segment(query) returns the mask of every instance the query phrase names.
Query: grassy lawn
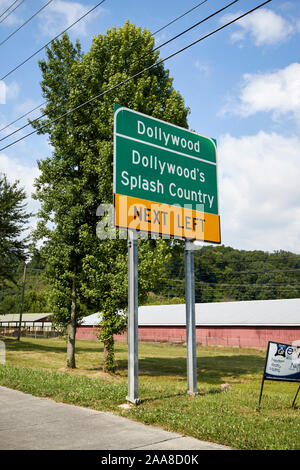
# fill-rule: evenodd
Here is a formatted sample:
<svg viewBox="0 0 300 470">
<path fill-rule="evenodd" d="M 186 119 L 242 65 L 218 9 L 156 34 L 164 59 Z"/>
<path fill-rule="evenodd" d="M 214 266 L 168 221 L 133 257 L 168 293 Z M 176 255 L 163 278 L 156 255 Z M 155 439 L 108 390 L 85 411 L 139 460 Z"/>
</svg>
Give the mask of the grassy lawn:
<svg viewBox="0 0 300 470">
<path fill-rule="evenodd" d="M 142 404 L 125 409 L 121 408 L 127 394 L 127 344 L 116 343 L 117 375 L 110 375 L 102 372 L 103 345 L 97 341 L 77 341 L 77 368 L 71 371 L 65 369 L 66 345 L 64 339 L 38 339 L 22 338 L 19 343 L 13 339 L 5 338 L 6 354 L 6 365 L 0 365 L 0 385 L 20 390 L 37 396 L 48 397 L 58 401 L 116 413 L 148 424 L 161 426 L 168 430 L 181 433 L 203 440 L 224 444 L 236 449 L 253 450 L 293 450 L 300 449 L 300 396 L 298 407 L 290 408 L 299 384 L 266 381 L 260 412 L 257 408 L 266 353 L 248 349 L 197 347 L 197 362 L 199 395 L 193 397 L 186 395 L 186 348 L 182 345 L 139 343 L 139 393 Z M 231 390 L 221 391 L 220 385 L 224 383 L 230 384 Z"/>
</svg>

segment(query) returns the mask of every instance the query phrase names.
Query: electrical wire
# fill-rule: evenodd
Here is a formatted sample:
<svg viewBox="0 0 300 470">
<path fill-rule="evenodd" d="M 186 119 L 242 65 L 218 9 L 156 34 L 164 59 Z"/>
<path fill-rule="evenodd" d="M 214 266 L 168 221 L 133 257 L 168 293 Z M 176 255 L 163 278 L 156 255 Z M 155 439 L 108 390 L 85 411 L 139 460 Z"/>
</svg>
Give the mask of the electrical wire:
<svg viewBox="0 0 300 470">
<path fill-rule="evenodd" d="M 273 0 L 267 0 L 254 8 L 239 16 L 225 24 L 202 37 L 191 43 L 179 50 L 171 54 L 165 58 L 158 61 L 139 72 L 128 78 L 120 82 L 109 89 L 104 91 L 93 97 L 81 104 L 64 113 L 60 116 L 50 121 L 45 124 L 46 125 L 52 124 L 76 111 L 77 110 L 91 103 L 97 99 L 103 96 L 134 79 L 146 72 L 181 53 L 193 46 L 213 35 L 229 26 L 239 20 L 243 18 L 257 10 L 262 7 L 271 2 Z M 2 151 L 8 148 L 22 140 L 36 133 L 41 130 L 43 127 L 43 125 L 41 129 L 37 129 L 16 140 L 0 149 Z"/>
<path fill-rule="evenodd" d="M 164 26 L 153 33 L 150 35 L 154 36 L 159 32 L 160 32 L 189 13 L 194 10 L 209 0 L 204 0 L 191 9 L 185 12 Z M 0 129 L 0 132 L 6 129 L 18 121 L 30 114 L 37 109 L 46 104 L 46 101 L 45 101 L 20 117 L 16 119 L 4 127 Z M 31 121 L 23 126 L 12 132 L 6 136 L 0 139 L 0 141 L 2 141 L 6 139 L 30 125 L 31 125 Z M 130 52 L 137 43 L 139 41 L 135 41 L 126 52 Z M 46 113 L 37 118 L 32 122 L 34 122 L 40 119 L 46 115 Z M 166 44 L 162 44 L 157 48 L 161 48 Z M 102 68 L 102 71 L 105 67 L 105 64 Z M 149 54 L 155 51 L 153 51 L 152 49 L 152 51 L 148 53 Z M 60 103 L 57 107 L 57 109 L 60 105 Z M 79 96 L 83 94 L 82 92 Z M 172 40 L 168 41 L 169 42 Z M 144 58 L 147 54 L 144 57 L 143 55 Z"/>
<path fill-rule="evenodd" d="M 40 104 L 31 110 L 27 112 L 13 121 L 9 123 L 9 124 L 4 127 L 0 129 L 0 132 L 6 129 L 18 121 L 30 114 L 34 111 L 39 108 L 45 104 L 47 103 L 45 102 Z M 17 130 L 12 133 L 1 139 L 0 140 L 4 140 L 25 127 L 24 125 L 23 127 Z M 26 126 L 30 124 L 29 122 Z"/>
<path fill-rule="evenodd" d="M 0 80 L 4 80 L 6 78 L 26 63 L 32 58 L 40 52 L 46 47 L 53 41 L 66 32 L 74 26 L 97 8 L 106 1 L 104 0 L 103 0 L 97 4 L 83 15 L 74 22 L 63 31 L 52 39 L 46 44 L 39 49 L 30 56 L 7 73 L 3 76 Z"/>
<path fill-rule="evenodd" d="M 216 282 L 214 283 L 213 281 L 212 283 L 205 281 L 201 280 L 199 281 L 195 281 L 195 285 L 199 284 L 200 285 L 207 284 L 222 285 L 226 286 L 241 285 L 239 284 L 231 284 Z M 173 282 L 174 284 L 178 283 L 181 284 L 185 282 L 185 279 L 173 279 L 169 282 Z M 268 284 L 266 284 L 248 283 L 244 283 L 243 286 L 251 285 L 264 286 Z M 300 287 L 300 284 L 288 284 L 290 285 Z M 278 284 L 277 287 L 280 286 L 284 285 L 282 284 Z M 164 281 L 162 282 L 166 282 L 168 281 Z"/>
<path fill-rule="evenodd" d="M 227 287 L 225 288 L 232 287 L 247 287 L 253 288 L 251 287 L 258 288 L 275 288 L 292 289 L 296 288 L 299 289 L 300 285 L 291 284 L 288 286 L 280 284 L 273 285 L 267 284 L 239 284 L 211 283 L 206 283 L 205 281 L 204 285 Z M 202 288 L 202 286 L 200 285 L 196 287 L 198 288 Z"/>
<path fill-rule="evenodd" d="M 218 265 L 222 265 L 225 263 L 231 264 L 236 263 L 240 263 L 244 264 L 246 263 L 273 262 L 273 261 L 277 262 L 281 262 L 285 260 L 290 260 L 291 256 L 286 255 L 282 256 L 279 256 L 275 254 L 270 254 L 270 256 L 275 256 L 272 258 L 266 258 L 250 260 L 226 260 L 228 259 L 221 261 L 213 261 Z M 300 257 L 300 255 L 292 253 L 291 254 L 293 259 L 295 260 L 295 257 Z M 204 260 L 206 259 L 205 254 L 204 255 L 200 255 L 199 259 L 200 257 Z M 300 258 L 296 260 L 300 262 Z M 197 253 L 196 251 L 196 255 L 198 259 Z"/>
<path fill-rule="evenodd" d="M 185 12 L 159 29 L 153 33 L 152 34 L 153 36 L 157 34 L 165 29 L 169 26 L 185 16 L 196 9 L 197 8 L 207 2 L 209 0 L 204 0 L 189 10 Z"/>
<path fill-rule="evenodd" d="M 21 0 L 21 2 L 12 10 L 0 21 L 0 24 L 7 18 L 18 8 L 19 8 L 24 1 L 25 0 Z"/>
<path fill-rule="evenodd" d="M 153 53 L 157 50 L 161 48 L 186 33 L 203 23 L 215 16 L 239 1 L 241 0 L 233 0 L 233 1 L 205 18 L 201 20 L 187 29 L 172 38 L 159 46 L 156 47 L 149 52 L 141 56 L 130 64 L 131 66 L 138 62 L 142 59 Z M 8 138 L 22 130 L 33 123 L 44 117 L 48 113 L 44 113 L 37 118 L 30 122 L 17 129 L 6 136 L 0 139 L 0 142 Z M 106 78 L 109 79 L 116 75 L 116 72 L 110 76 Z M 101 70 L 105 69 L 106 65 L 105 64 Z M 85 92 L 83 92 L 78 96 L 80 96 Z M 121 71 L 117 72 L 118 73 Z"/>
<path fill-rule="evenodd" d="M 229 275 L 234 274 L 238 275 L 243 274 L 265 274 L 274 273 L 276 274 L 284 272 L 295 272 L 300 271 L 300 268 L 295 268 L 297 269 L 280 270 L 270 271 L 241 271 L 223 272 L 224 275 Z"/>
<path fill-rule="evenodd" d="M 224 276 L 231 275 L 250 274 L 270 274 L 274 273 L 276 274 L 290 272 L 295 272 L 300 271 L 300 268 L 295 268 L 297 269 L 280 270 L 280 269 L 273 271 L 249 271 L 245 270 L 239 271 L 226 271 L 228 272 L 222 271 L 221 275 L 222 274 Z"/>
<path fill-rule="evenodd" d="M 11 7 L 19 1 L 20 0 L 15 0 L 4 12 L 0 15 L 0 19 L 7 11 L 9 11 Z"/>
<path fill-rule="evenodd" d="M 193 25 L 182 32 L 178 34 L 172 38 L 166 41 L 152 50 L 151 53 L 155 52 L 156 50 L 160 49 L 171 42 L 177 39 L 191 30 L 215 16 L 239 1 L 241 0 L 233 0 L 232 2 L 226 5 L 220 9 L 211 14 L 205 18 L 199 21 Z M 148 55 L 150 53 L 148 53 L 133 62 L 133 64 Z"/>
<path fill-rule="evenodd" d="M 54 0 L 49 0 L 48 2 L 35 13 L 27 20 L 20 26 L 8 36 L 3 40 L 0 42 L 0 46 L 1 46 L 14 35 L 20 30 L 27 24 L 43 10 Z"/>
<path fill-rule="evenodd" d="M 300 284 L 291 284 L 287 286 L 283 284 L 260 284 L 252 283 L 254 284 L 247 283 L 239 284 L 221 283 L 213 282 L 199 281 L 195 281 L 195 287 L 198 288 L 203 288 L 207 286 L 227 287 L 255 287 L 263 288 L 267 287 L 270 288 L 290 288 L 288 289 L 295 288 L 300 288 Z M 170 282 L 178 285 L 173 285 L 173 288 L 179 288 L 180 286 L 185 284 L 185 279 L 180 280 L 176 280 L 174 279 Z M 164 285 L 168 286 L 169 284 L 162 281 L 161 284 Z M 180 284 L 179 286 L 178 284 L 179 282 Z"/>
</svg>

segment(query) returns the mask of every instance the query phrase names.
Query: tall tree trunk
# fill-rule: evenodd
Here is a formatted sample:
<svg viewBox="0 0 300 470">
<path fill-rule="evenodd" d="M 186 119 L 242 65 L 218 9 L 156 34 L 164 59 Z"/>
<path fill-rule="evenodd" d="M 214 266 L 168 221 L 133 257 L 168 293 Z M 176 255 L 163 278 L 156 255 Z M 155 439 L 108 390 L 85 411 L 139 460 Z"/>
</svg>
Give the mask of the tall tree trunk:
<svg viewBox="0 0 300 470">
<path fill-rule="evenodd" d="M 104 366 L 103 368 L 104 372 L 116 373 L 115 372 L 116 368 L 114 358 L 115 354 L 114 349 L 114 339 L 112 334 L 110 337 L 105 337 L 107 338 L 103 341 L 104 345 Z"/>
<path fill-rule="evenodd" d="M 76 296 L 75 279 L 74 277 L 72 284 L 72 292 L 71 311 L 71 315 L 70 322 L 67 326 L 68 339 L 67 348 L 67 367 L 70 368 L 76 368 L 75 359 L 75 347 L 76 325 Z"/>
</svg>

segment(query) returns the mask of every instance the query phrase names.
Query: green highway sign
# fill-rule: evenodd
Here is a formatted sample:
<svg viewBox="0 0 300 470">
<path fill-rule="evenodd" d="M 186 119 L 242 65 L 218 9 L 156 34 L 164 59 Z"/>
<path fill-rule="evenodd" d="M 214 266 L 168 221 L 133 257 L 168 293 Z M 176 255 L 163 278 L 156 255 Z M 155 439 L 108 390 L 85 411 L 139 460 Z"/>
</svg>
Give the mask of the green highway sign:
<svg viewBox="0 0 300 470">
<path fill-rule="evenodd" d="M 147 206 L 148 214 L 151 209 L 149 205 L 162 204 L 167 212 L 182 209 L 180 222 L 182 227 L 193 226 L 192 220 L 200 213 L 204 214 L 201 238 L 213 242 L 220 243 L 220 230 L 218 206 L 218 198 L 216 144 L 215 140 L 177 126 L 123 107 L 115 107 L 114 140 L 114 190 L 117 216 L 116 221 L 116 226 L 128 226 L 130 222 L 130 207 L 135 206 L 131 215 L 139 216 L 139 222 L 148 222 L 147 228 L 140 226 L 141 230 L 151 231 L 154 227 L 149 227 L 150 218 L 140 218 L 138 203 Z M 197 238 L 191 229 L 184 237 Z M 163 233 L 162 221 L 154 230 Z M 123 206 L 125 201 L 131 205 L 127 209 Z M 124 222 L 124 211 L 127 212 L 127 222 Z M 206 230 L 209 238 L 205 237 Z M 169 224 L 165 224 L 170 230 Z"/>
</svg>

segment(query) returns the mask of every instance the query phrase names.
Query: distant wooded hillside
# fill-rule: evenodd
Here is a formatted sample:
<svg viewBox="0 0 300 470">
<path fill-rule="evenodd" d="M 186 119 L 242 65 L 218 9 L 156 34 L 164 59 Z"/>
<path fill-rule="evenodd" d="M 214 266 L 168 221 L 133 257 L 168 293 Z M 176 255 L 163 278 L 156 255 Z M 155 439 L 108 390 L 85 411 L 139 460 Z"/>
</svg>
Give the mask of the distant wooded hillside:
<svg viewBox="0 0 300 470">
<path fill-rule="evenodd" d="M 270 253 L 262 251 L 246 251 L 223 246 L 204 246 L 195 252 L 195 302 L 208 302 L 300 298 L 300 255 L 284 251 Z M 185 287 L 183 243 L 179 244 L 172 248 L 172 256 L 166 268 L 164 277 L 161 281 L 159 289 L 154 292 L 150 292 L 146 304 L 184 303 Z M 51 310 L 48 301 L 49 287 L 45 275 L 45 266 L 40 258 L 39 253 L 37 252 L 27 266 L 24 302 L 24 312 L 31 313 L 46 313 Z M 9 283 L 3 286 L 0 292 L 0 313 L 19 313 L 23 275 L 23 265 L 20 264 L 17 274 L 17 285 Z"/>
</svg>

